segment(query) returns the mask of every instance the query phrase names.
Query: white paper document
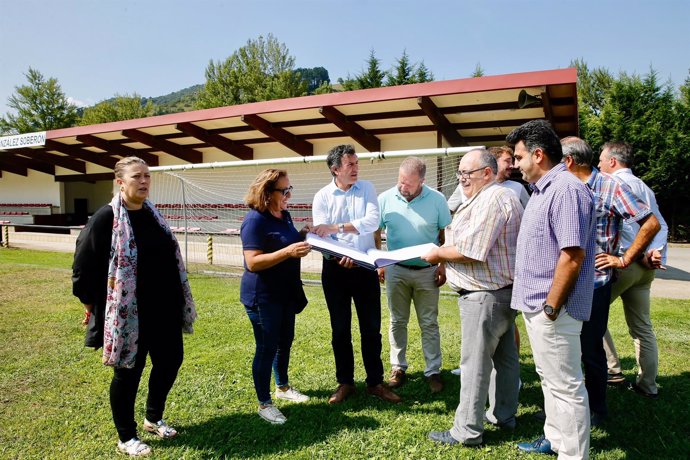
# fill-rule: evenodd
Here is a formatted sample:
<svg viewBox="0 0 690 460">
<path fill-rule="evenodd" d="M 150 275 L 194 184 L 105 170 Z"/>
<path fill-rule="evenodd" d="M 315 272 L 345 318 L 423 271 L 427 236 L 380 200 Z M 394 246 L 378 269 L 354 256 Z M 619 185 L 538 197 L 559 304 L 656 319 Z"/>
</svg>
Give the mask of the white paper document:
<svg viewBox="0 0 690 460">
<path fill-rule="evenodd" d="M 310 244 L 315 250 L 337 257 L 348 257 L 354 260 L 356 264 L 366 268 L 373 269 L 382 267 L 404 261 L 414 259 L 426 254 L 438 246 L 433 243 L 427 243 L 389 251 L 379 250 L 374 248 L 370 249 L 366 252 L 356 249 L 342 242 L 330 238 L 323 238 L 313 233 L 308 233 L 306 237 L 306 242 Z"/>
</svg>

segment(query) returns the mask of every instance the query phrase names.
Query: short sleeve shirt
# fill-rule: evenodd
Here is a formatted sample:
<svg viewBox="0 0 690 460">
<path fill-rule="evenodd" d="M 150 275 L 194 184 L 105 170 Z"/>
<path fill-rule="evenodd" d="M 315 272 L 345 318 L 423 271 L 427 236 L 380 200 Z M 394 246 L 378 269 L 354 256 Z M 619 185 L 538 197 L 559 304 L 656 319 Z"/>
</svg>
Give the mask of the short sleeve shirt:
<svg viewBox="0 0 690 460">
<path fill-rule="evenodd" d="M 518 237 L 515 270 L 515 278 L 511 304 L 514 309 L 529 312 L 541 311 L 553 281 L 557 262 L 563 249 L 577 247 L 585 249 L 585 257 L 575 284 L 563 306 L 572 318 L 583 321 L 588 320 L 591 312 L 594 284 L 595 224 L 595 210 L 593 194 L 583 182 L 568 171 L 563 163 L 558 163 L 532 186 L 533 192 L 524 213 Z"/>
<path fill-rule="evenodd" d="M 244 305 L 251 306 L 261 302 L 289 303 L 300 298 L 303 292 L 300 274 L 300 259 L 290 258 L 267 269 L 256 272 L 248 271 L 245 260 L 244 265 L 245 270 L 242 277 L 240 289 L 240 300 Z M 289 212 L 283 210 L 283 218 L 277 218 L 268 211 L 262 212 L 252 209 L 247 214 L 241 226 L 240 234 L 243 250 L 259 250 L 265 253 L 272 253 L 304 239 L 294 226 Z"/>
<path fill-rule="evenodd" d="M 381 216 L 381 228 L 386 230 L 387 246 L 388 251 L 420 244 L 431 243 L 439 244 L 439 232 L 451 223 L 450 212 L 444 196 L 423 184 L 421 193 L 410 202 L 401 195 L 397 187 L 393 187 L 379 195 L 378 199 Z M 404 265 L 413 265 L 422 266 L 429 264 L 418 258 L 411 261 L 406 261 Z"/>
</svg>

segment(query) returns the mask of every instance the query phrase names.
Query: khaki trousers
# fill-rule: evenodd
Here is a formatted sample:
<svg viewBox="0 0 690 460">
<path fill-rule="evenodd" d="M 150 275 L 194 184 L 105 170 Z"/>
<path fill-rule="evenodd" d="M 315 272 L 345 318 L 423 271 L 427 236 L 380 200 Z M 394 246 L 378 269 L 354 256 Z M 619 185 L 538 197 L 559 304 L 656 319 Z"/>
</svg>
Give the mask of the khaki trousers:
<svg viewBox="0 0 690 460">
<path fill-rule="evenodd" d="M 541 311 L 534 313 L 523 313 L 537 372 L 541 380 L 546 418 L 544 426 L 544 435 L 551 443 L 552 449 L 557 452 L 559 459 L 581 459 L 588 458 L 590 441 L 590 415 L 588 398 L 581 366 L 581 350 L 580 337 L 582 322 L 571 317 L 563 308 L 556 320 L 552 321 Z"/>
<path fill-rule="evenodd" d="M 648 393 L 654 394 L 658 392 L 656 381 L 658 370 L 658 347 L 650 316 L 650 296 L 651 284 L 655 276 L 655 271 L 647 268 L 639 263 L 635 263 L 623 270 L 618 270 L 618 277 L 612 287 L 611 302 L 620 297 L 623 304 L 623 309 L 629 333 L 634 341 L 638 371 L 636 382 L 639 388 Z M 621 364 L 612 337 L 607 329 L 604 339 L 604 347 L 606 351 L 609 373 L 613 374 L 622 372 Z"/>
</svg>

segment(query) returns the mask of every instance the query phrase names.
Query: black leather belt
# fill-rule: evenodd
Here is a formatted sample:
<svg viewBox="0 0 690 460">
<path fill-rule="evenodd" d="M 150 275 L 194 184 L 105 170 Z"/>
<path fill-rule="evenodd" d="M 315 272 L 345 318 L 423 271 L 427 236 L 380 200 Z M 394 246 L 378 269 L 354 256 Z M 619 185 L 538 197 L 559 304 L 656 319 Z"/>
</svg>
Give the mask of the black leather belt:
<svg viewBox="0 0 690 460">
<path fill-rule="evenodd" d="M 470 294 L 474 292 L 480 292 L 480 290 L 471 290 L 461 289 L 457 291 L 458 295 L 462 296 Z M 512 289 L 513 285 L 511 284 L 498 289 L 499 290 L 508 289 Z"/>
<path fill-rule="evenodd" d="M 431 267 L 431 265 L 421 266 L 417 266 L 405 265 L 398 263 L 394 264 L 396 265 L 407 269 L 414 270 L 421 270 L 426 269 Z"/>
</svg>

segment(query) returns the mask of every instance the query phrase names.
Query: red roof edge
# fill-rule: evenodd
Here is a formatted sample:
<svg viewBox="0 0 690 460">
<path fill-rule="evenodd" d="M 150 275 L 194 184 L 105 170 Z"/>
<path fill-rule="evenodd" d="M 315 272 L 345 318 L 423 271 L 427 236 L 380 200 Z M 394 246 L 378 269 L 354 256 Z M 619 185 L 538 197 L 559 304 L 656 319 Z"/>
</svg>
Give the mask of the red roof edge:
<svg viewBox="0 0 690 460">
<path fill-rule="evenodd" d="M 188 122 L 195 122 L 246 115 L 317 108 L 323 106 L 339 106 L 371 102 L 381 102 L 425 96 L 438 96 L 453 94 L 565 84 L 577 84 L 577 68 L 572 68 L 560 69 L 468 78 L 350 91 L 267 101 L 186 112 L 115 122 L 47 131 L 47 139 L 55 139 L 80 135 L 113 132 L 128 129 L 139 129 Z"/>
</svg>

